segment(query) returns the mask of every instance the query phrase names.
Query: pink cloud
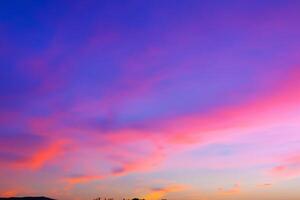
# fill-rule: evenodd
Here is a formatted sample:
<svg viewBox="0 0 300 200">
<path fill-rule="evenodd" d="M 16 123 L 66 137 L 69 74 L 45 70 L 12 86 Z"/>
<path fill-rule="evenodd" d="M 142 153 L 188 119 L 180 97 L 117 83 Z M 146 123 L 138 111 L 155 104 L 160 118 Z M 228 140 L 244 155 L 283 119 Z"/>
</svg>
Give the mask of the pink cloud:
<svg viewBox="0 0 300 200">
<path fill-rule="evenodd" d="M 270 174 L 274 176 L 283 178 L 290 179 L 295 178 L 300 176 L 300 156 L 289 155 L 286 159 L 284 159 L 281 163 L 270 170 Z"/>
<path fill-rule="evenodd" d="M 121 175 L 125 175 L 129 173 L 136 172 L 144 172 L 151 171 L 161 165 L 165 158 L 165 156 L 163 152 L 158 149 L 148 155 L 140 155 L 139 158 L 137 158 L 131 161 L 121 163 L 121 166 L 116 169 L 113 171 L 113 175 L 117 175 L 117 176 Z"/>
<path fill-rule="evenodd" d="M 31 154 L 30 158 L 20 162 L 17 162 L 15 166 L 19 168 L 27 168 L 35 170 L 40 168 L 44 166 L 44 165 L 48 163 L 52 160 L 56 158 L 56 157 L 64 152 L 64 147 L 67 143 L 66 141 L 60 140 L 62 141 L 58 140 L 38 150 L 32 155 Z"/>
<path fill-rule="evenodd" d="M 110 164 L 111 170 L 104 178 L 111 176 L 127 175 L 128 173 L 143 172 L 154 170 L 164 165 L 164 161 L 177 153 L 193 147 L 200 147 L 212 143 L 225 142 L 244 134 L 250 131 L 278 124 L 290 123 L 298 113 L 289 116 L 289 112 L 295 107 L 297 107 L 300 100 L 300 95 L 298 89 L 300 84 L 298 77 L 300 73 L 295 69 L 288 77 L 273 90 L 255 99 L 236 106 L 229 106 L 221 108 L 204 115 L 197 114 L 171 118 L 158 121 L 151 121 L 156 128 L 151 130 L 135 128 L 125 128 L 108 131 L 93 129 L 87 129 L 83 127 L 78 128 L 71 124 L 70 125 L 64 124 L 64 120 L 70 117 L 77 118 L 68 111 L 60 112 L 44 118 L 32 118 L 28 120 L 28 125 L 31 131 L 38 135 L 41 135 L 54 141 L 53 143 L 33 154 L 31 158 L 22 163 L 22 166 L 33 169 L 38 169 L 50 162 L 64 162 L 54 159 L 59 155 L 64 153 L 65 139 L 72 139 L 72 141 L 80 150 L 90 149 L 94 156 L 98 154 L 106 161 Z M 83 172 L 87 178 L 70 179 L 70 182 L 87 182 L 95 177 L 94 173 L 98 169 L 89 169 Z M 76 160 L 78 153 L 75 151 L 69 154 Z M 89 157 L 84 159 L 87 164 L 92 162 Z"/>
</svg>

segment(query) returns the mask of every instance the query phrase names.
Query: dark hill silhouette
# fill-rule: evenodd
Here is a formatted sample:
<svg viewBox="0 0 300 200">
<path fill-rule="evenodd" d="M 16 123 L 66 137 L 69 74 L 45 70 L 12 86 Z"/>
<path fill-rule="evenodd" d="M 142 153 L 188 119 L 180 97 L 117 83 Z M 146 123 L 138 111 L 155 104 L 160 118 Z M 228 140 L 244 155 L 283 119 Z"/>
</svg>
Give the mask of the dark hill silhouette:
<svg viewBox="0 0 300 200">
<path fill-rule="evenodd" d="M 54 199 L 53 199 L 41 196 L 42 197 L 16 197 L 2 198 L 0 196 L 0 200 L 56 200 Z"/>
</svg>

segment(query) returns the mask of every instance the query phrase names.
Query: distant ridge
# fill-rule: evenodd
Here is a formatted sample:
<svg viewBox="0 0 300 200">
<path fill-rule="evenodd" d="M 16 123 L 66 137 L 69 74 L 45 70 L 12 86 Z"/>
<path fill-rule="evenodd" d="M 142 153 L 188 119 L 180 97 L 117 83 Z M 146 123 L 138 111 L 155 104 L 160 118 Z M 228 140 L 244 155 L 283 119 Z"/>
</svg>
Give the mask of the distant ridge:
<svg viewBox="0 0 300 200">
<path fill-rule="evenodd" d="M 2 198 L 0 196 L 0 200 L 56 200 L 54 199 L 53 199 L 41 196 L 42 197 L 16 197 Z"/>
</svg>

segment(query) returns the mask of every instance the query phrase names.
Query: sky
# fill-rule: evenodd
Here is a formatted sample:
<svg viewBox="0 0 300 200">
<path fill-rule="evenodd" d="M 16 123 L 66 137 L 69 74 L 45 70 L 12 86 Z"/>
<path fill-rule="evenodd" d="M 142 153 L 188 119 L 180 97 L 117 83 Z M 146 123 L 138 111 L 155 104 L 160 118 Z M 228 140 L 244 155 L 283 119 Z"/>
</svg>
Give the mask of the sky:
<svg viewBox="0 0 300 200">
<path fill-rule="evenodd" d="M 41 0 L 1 0 L 0 5 L 0 196 L 47 196 L 63 200 L 90 200 L 97 197 L 114 197 L 115 199 L 141 197 L 151 200 L 167 199 L 178 200 L 186 199 L 191 200 L 295 200 L 300 198 L 300 2 L 295 0 L 194 0 L 94 0 L 83 1 Z"/>
</svg>

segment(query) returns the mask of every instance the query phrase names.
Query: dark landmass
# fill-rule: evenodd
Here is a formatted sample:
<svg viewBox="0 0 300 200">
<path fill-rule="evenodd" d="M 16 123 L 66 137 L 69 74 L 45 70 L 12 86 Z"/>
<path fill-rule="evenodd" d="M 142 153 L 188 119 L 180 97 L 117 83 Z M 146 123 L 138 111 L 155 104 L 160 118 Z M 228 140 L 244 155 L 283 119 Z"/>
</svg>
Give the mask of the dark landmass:
<svg viewBox="0 0 300 200">
<path fill-rule="evenodd" d="M 56 200 L 54 199 L 53 199 L 45 197 L 41 196 L 43 197 L 16 197 L 2 198 L 0 196 L 0 200 Z"/>
</svg>

